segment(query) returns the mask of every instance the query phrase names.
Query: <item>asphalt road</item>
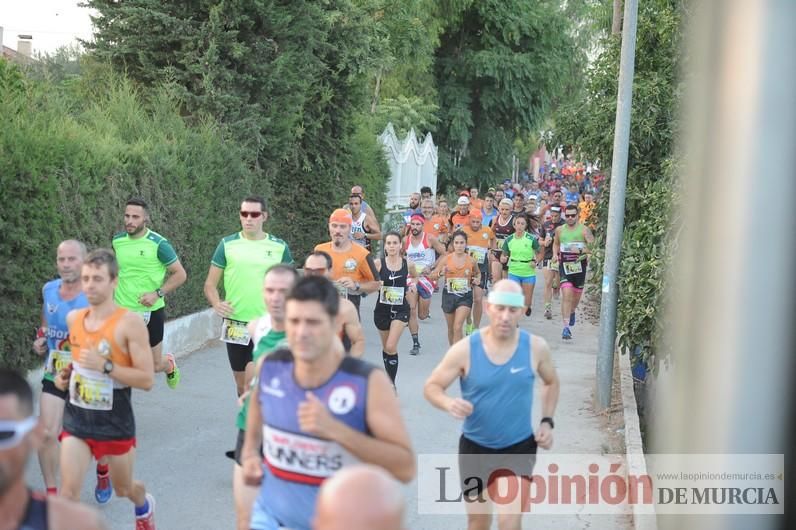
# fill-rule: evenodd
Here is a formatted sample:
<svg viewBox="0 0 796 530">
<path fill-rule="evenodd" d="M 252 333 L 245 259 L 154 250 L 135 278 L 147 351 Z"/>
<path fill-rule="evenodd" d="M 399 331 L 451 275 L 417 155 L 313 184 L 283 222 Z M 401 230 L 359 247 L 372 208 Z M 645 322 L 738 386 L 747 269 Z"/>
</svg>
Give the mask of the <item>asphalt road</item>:
<svg viewBox="0 0 796 530">
<path fill-rule="evenodd" d="M 237 409 L 234 386 L 222 343 L 212 343 L 195 352 L 181 354 L 182 383 L 177 390 L 169 390 L 161 374 L 152 392 L 134 392 L 134 405 L 137 421 L 138 452 L 134 475 L 157 497 L 156 522 L 160 530 L 188 529 L 211 530 L 235 528 L 231 483 L 232 463 L 223 453 L 234 447 L 236 432 L 234 422 Z M 565 344 L 560 337 L 560 316 L 548 321 L 542 318 L 541 286 L 536 292 L 534 316 L 523 319 L 521 326 L 549 340 L 562 385 L 561 397 L 556 415 L 554 453 L 606 453 L 608 443 L 606 431 L 591 408 L 597 341 L 597 327 L 580 321 L 573 331 L 576 339 Z M 460 422 L 430 406 L 422 397 L 422 385 L 447 348 L 447 335 L 438 293 L 432 301 L 432 318 L 420 324 L 421 355 L 414 357 L 407 354 L 412 342 L 407 330 L 402 337 L 399 350 L 400 362 L 397 383 L 403 413 L 417 454 L 456 454 Z M 608 529 L 631 528 L 628 515 L 527 515 L 524 528 L 603 528 Z M 441 530 L 466 528 L 464 514 L 432 515 L 418 513 L 417 486 L 414 482 L 406 486 L 407 507 L 406 528 L 414 530 Z M 133 508 L 128 500 L 114 498 L 107 505 L 98 507 L 113 529 L 134 528 Z M 363 300 L 362 313 L 367 338 L 366 359 L 381 367 L 381 346 L 371 317 L 376 296 L 369 296 Z M 29 462 L 27 475 L 30 485 L 39 488 L 43 486 L 35 457 Z M 88 473 L 81 499 L 93 506 L 94 473 Z M 535 418 L 539 417 L 537 396 Z"/>
</svg>

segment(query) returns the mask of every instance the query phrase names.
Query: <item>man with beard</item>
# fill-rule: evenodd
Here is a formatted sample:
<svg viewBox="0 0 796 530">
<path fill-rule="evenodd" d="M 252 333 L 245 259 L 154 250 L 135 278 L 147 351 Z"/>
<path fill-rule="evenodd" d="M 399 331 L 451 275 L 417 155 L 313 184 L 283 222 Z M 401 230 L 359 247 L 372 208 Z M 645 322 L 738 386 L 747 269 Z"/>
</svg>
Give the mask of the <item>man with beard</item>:
<svg viewBox="0 0 796 530">
<path fill-rule="evenodd" d="M 414 215 L 410 221 L 409 234 L 404 239 L 403 246 L 406 258 L 414 263 L 418 278 L 409 280 L 407 297 L 410 307 L 409 327 L 413 342 L 413 346 L 410 351 L 410 355 L 417 355 L 420 351 L 418 319 L 423 320 L 429 317 L 430 300 L 437 285 L 427 277 L 433 269 L 438 258 L 445 254 L 445 248 L 435 235 L 428 233 L 425 229 L 425 220 L 422 215 Z"/>
<path fill-rule="evenodd" d="M 162 343 L 164 335 L 165 317 L 165 296 L 174 291 L 186 281 L 187 275 L 174 249 L 167 239 L 147 227 L 150 218 L 148 204 L 140 198 L 131 198 L 125 205 L 124 217 L 125 231 L 115 235 L 112 244 L 119 266 L 119 281 L 114 296 L 117 305 L 141 315 L 148 328 L 150 345 L 153 355 L 155 372 L 165 372 L 168 386 L 173 389 L 180 383 L 180 372 L 172 354 L 162 355 Z"/>
</svg>

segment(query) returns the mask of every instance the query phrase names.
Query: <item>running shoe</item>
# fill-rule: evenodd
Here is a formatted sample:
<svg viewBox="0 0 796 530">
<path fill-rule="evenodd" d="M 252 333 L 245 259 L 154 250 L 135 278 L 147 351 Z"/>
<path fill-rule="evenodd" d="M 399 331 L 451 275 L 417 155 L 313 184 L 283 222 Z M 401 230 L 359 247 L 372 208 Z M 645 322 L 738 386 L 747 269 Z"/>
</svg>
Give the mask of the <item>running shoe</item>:
<svg viewBox="0 0 796 530">
<path fill-rule="evenodd" d="M 529 306 L 527 309 L 526 307 L 525 315 L 526 317 L 531 316 L 532 310 L 531 306 L 530 308 Z"/>
<path fill-rule="evenodd" d="M 569 326 L 574 326 L 576 322 L 576 316 L 575 311 L 572 311 L 570 315 L 569 322 Z"/>
<path fill-rule="evenodd" d="M 102 505 L 108 503 L 112 496 L 113 491 L 111 481 L 108 473 L 107 472 L 103 474 L 97 474 L 97 481 L 94 492 L 97 503 Z"/>
<path fill-rule="evenodd" d="M 572 335 L 570 330 L 569 327 L 564 327 L 562 333 L 562 339 L 566 340 L 570 340 L 572 339 Z"/>
<path fill-rule="evenodd" d="M 155 505 L 155 499 L 150 493 L 146 493 L 146 498 L 149 505 L 149 509 L 147 514 L 139 516 L 136 516 L 136 530 L 156 530 L 154 517 Z"/>
<path fill-rule="evenodd" d="M 172 353 L 167 353 L 166 357 L 171 365 L 172 370 L 166 374 L 167 385 L 172 389 L 176 388 L 180 382 L 181 378 L 180 370 L 176 363 L 176 359 Z"/>
<path fill-rule="evenodd" d="M 410 351 L 410 355 L 418 355 L 420 351 L 420 345 L 419 343 L 415 343 Z"/>
<path fill-rule="evenodd" d="M 548 307 L 545 309 L 544 316 L 547 320 L 551 320 L 552 318 L 552 311 L 550 307 Z"/>
</svg>

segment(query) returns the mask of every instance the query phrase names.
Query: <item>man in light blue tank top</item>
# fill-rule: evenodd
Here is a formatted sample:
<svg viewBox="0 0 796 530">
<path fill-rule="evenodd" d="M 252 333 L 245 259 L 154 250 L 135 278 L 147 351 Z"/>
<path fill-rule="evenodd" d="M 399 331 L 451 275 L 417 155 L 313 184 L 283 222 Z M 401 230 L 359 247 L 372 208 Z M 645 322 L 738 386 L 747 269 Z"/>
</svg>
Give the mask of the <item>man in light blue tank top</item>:
<svg viewBox="0 0 796 530">
<path fill-rule="evenodd" d="M 487 299 L 486 310 L 490 325 L 452 345 L 426 382 L 424 393 L 427 400 L 436 407 L 464 421 L 459 446 L 459 467 L 462 491 L 468 514 L 468 528 L 486 529 L 491 525 L 491 504 L 472 501 L 488 498 L 487 488 L 494 470 L 505 468 L 522 475 L 525 482 L 530 481 L 537 448 L 550 449 L 553 439 L 553 417 L 559 394 L 559 382 L 546 341 L 516 327 L 524 311 L 524 300 L 520 286 L 509 280 L 501 280 L 495 284 Z M 533 385 L 538 376 L 543 386 L 542 418 L 534 433 L 532 418 Z M 521 514 L 518 503 L 516 510 L 506 515 L 505 528 L 521 528 Z M 450 397 L 445 391 L 458 377 L 461 385 L 461 398 Z M 527 483 L 520 491 L 531 491 Z"/>
<path fill-rule="evenodd" d="M 80 278 L 83 262 L 87 253 L 85 245 L 80 241 L 66 240 L 57 245 L 56 266 L 59 278 L 46 283 L 43 288 L 42 325 L 38 335 L 33 344 L 33 350 L 45 359 L 40 402 L 40 420 L 45 427 L 45 437 L 38 453 L 39 461 L 45 485 L 49 494 L 56 494 L 56 474 L 59 458 L 59 448 L 57 438 L 61 430 L 66 396 L 67 392 L 59 390 L 54 383 L 54 377 L 57 372 L 71 362 L 69 336 L 66 315 L 73 310 L 88 307 L 89 303 L 82 289 Z M 103 503 L 109 501 L 112 491 L 110 482 L 107 478 L 107 463 L 104 458 L 97 471 L 98 479 L 94 494 L 98 502 Z"/>
<path fill-rule="evenodd" d="M 266 355 L 258 363 L 257 378 L 249 405 L 245 438 L 241 458 L 245 482 L 250 485 L 262 485 L 252 513 L 250 528 L 254 530 L 309 530 L 315 512 L 316 498 L 321 484 L 338 470 L 360 461 L 382 467 L 399 480 L 408 483 L 415 475 L 415 458 L 392 385 L 384 372 L 361 360 L 345 355 L 337 333 L 336 317 L 339 310 L 339 293 L 328 279 L 312 275 L 298 281 L 287 297 L 285 319 L 288 347 Z"/>
</svg>

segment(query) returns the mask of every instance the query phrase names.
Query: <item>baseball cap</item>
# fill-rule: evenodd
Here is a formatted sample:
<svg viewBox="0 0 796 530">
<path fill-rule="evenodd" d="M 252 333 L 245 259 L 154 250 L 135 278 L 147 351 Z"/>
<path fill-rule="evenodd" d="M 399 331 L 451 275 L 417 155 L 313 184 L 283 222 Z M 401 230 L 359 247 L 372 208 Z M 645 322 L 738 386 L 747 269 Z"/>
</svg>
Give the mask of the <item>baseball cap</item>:
<svg viewBox="0 0 796 530">
<path fill-rule="evenodd" d="M 463 196 L 470 197 L 470 193 L 469 190 L 462 190 L 459 194 L 459 196 Z"/>
<path fill-rule="evenodd" d="M 494 187 L 489 187 L 488 190 L 488 192 L 494 193 L 496 190 L 496 188 Z"/>
<path fill-rule="evenodd" d="M 463 195 L 459 197 L 457 203 L 459 205 L 469 205 L 470 203 L 470 201 L 468 197 L 464 195 Z"/>
<path fill-rule="evenodd" d="M 336 209 L 331 215 L 329 219 L 329 223 L 352 224 L 353 222 L 352 215 L 350 211 L 346 209 Z"/>
</svg>

